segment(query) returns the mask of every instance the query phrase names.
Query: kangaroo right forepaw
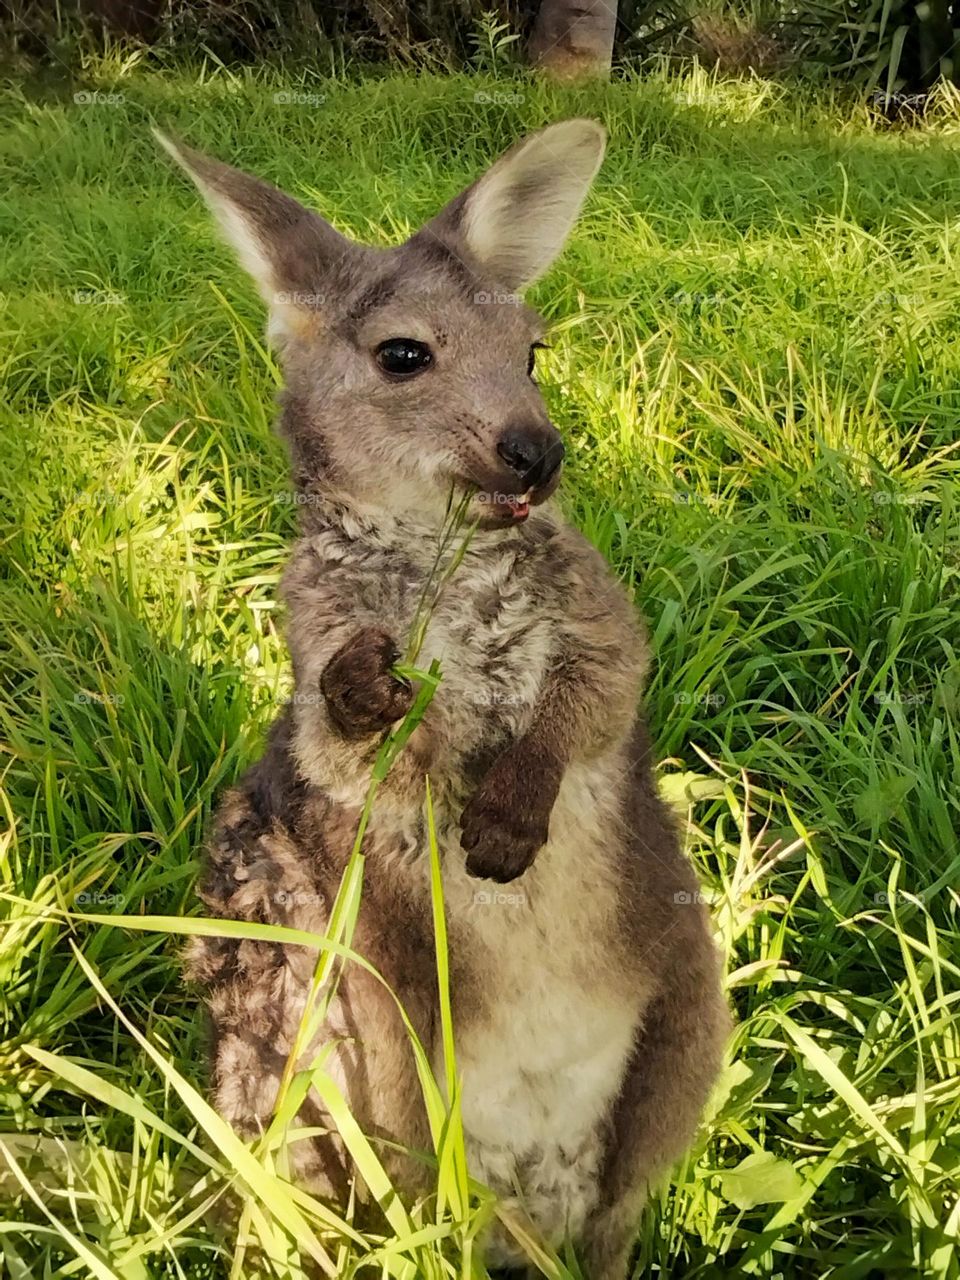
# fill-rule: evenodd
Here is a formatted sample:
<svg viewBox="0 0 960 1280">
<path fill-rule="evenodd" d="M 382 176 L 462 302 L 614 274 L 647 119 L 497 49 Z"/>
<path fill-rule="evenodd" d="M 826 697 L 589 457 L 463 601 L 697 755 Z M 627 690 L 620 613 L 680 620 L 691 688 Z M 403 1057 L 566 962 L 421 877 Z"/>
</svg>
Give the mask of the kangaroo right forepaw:
<svg viewBox="0 0 960 1280">
<path fill-rule="evenodd" d="M 364 628 L 357 632 L 329 661 L 321 678 L 321 690 L 326 700 L 331 719 L 346 738 L 359 738 L 381 732 L 405 716 L 413 702 L 413 692 L 410 686 L 394 676 L 390 670 L 399 657 L 397 647 L 388 633 L 376 628 Z"/>
</svg>

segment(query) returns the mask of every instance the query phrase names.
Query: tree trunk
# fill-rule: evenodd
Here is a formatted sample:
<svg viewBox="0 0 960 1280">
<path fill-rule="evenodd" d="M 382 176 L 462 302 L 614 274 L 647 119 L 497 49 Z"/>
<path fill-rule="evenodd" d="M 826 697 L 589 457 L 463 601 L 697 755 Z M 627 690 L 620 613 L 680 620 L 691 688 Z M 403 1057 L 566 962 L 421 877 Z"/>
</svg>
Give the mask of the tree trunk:
<svg viewBox="0 0 960 1280">
<path fill-rule="evenodd" d="M 617 16 L 617 0 L 542 0 L 535 21 L 529 44 L 529 56 L 532 64 L 555 78 L 570 79 L 609 75 Z"/>
</svg>

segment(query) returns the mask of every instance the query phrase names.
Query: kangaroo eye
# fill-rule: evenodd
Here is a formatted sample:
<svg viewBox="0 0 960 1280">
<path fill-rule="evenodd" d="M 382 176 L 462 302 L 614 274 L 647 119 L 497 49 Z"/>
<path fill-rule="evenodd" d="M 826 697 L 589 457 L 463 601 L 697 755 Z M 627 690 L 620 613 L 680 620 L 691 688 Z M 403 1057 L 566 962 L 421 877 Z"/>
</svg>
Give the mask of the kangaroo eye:
<svg viewBox="0 0 960 1280">
<path fill-rule="evenodd" d="M 376 362 L 383 372 L 394 378 L 407 378 L 422 372 L 432 364 L 433 356 L 429 346 L 412 338 L 390 338 L 378 346 L 375 352 Z"/>
<path fill-rule="evenodd" d="M 532 376 L 535 368 L 536 360 L 536 352 L 540 349 L 545 349 L 547 344 L 539 341 L 533 343 L 529 349 L 527 369 L 528 376 Z"/>
</svg>

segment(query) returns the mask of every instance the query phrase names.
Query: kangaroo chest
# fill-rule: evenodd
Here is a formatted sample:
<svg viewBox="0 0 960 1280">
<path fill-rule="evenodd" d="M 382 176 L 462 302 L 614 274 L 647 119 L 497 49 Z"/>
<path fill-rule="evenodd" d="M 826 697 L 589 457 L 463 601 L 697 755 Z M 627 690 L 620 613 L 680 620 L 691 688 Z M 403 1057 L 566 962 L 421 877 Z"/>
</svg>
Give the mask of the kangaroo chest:
<svg viewBox="0 0 960 1280">
<path fill-rule="evenodd" d="M 425 666 L 435 658 L 441 663 L 442 679 L 429 714 L 440 760 L 454 762 L 503 745 L 526 730 L 540 695 L 557 641 L 555 612 L 537 590 L 529 567 L 509 553 L 474 566 L 463 566 L 436 611 L 427 630 L 420 661 Z"/>
</svg>

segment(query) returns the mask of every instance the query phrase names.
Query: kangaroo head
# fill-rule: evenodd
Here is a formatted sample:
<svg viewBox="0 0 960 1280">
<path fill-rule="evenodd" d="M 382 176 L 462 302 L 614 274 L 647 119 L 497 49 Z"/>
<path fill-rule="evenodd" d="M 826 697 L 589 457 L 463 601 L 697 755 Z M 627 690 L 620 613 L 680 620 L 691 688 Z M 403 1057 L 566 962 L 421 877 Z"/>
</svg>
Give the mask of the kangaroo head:
<svg viewBox="0 0 960 1280">
<path fill-rule="evenodd" d="M 268 332 L 279 351 L 286 383 L 281 424 L 292 453 L 296 482 L 304 492 L 331 492 L 364 507 L 435 523 L 445 508 L 452 487 L 474 487 L 476 514 L 486 527 L 510 527 L 551 495 L 559 480 L 563 446 L 532 377 L 542 321 L 516 294 L 541 274 L 559 253 L 602 159 L 606 134 L 590 120 L 569 120 L 524 138 L 406 242 L 388 250 L 361 245 L 344 237 L 318 215 L 268 184 L 159 135 L 161 142 L 197 184 L 269 306 Z"/>
</svg>

